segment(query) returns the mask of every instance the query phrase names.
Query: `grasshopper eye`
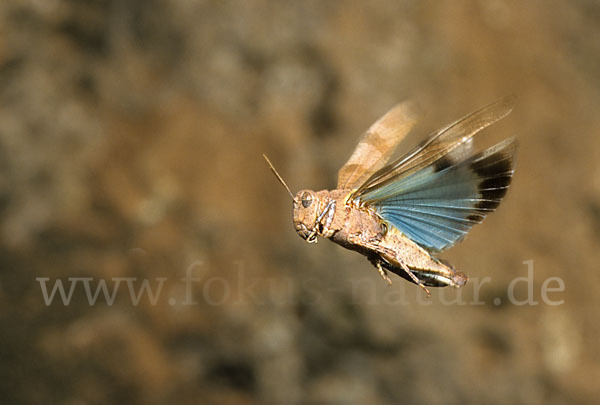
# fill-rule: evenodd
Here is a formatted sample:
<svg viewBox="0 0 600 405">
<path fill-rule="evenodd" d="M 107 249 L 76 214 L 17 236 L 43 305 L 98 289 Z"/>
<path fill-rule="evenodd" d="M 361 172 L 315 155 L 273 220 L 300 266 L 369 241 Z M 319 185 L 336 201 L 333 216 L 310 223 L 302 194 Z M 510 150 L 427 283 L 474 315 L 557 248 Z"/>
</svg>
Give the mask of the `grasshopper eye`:
<svg viewBox="0 0 600 405">
<path fill-rule="evenodd" d="M 302 197 L 301 201 L 304 208 L 308 208 L 312 203 L 313 199 L 311 194 L 307 193 L 305 193 Z"/>
</svg>

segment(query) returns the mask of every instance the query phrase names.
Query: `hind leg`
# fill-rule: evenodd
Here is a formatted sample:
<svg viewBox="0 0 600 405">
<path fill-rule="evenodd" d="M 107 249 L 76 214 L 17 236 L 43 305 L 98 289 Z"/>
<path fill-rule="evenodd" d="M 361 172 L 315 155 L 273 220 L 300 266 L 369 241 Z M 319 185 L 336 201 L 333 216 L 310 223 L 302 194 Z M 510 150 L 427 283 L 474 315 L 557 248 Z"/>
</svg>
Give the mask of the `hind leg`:
<svg viewBox="0 0 600 405">
<path fill-rule="evenodd" d="M 354 237 L 350 235 L 349 240 L 354 243 L 369 249 L 379 254 L 384 259 L 390 262 L 397 262 L 415 284 L 419 285 L 423 289 L 427 295 L 427 298 L 431 296 L 430 292 L 420 280 L 416 276 L 398 255 L 391 249 L 380 245 L 377 240 L 373 241 L 363 240 L 359 237 Z M 382 277 L 391 286 L 391 279 L 387 276 L 387 272 L 381 265 L 381 257 L 370 258 L 369 259 L 375 266 Z"/>
</svg>

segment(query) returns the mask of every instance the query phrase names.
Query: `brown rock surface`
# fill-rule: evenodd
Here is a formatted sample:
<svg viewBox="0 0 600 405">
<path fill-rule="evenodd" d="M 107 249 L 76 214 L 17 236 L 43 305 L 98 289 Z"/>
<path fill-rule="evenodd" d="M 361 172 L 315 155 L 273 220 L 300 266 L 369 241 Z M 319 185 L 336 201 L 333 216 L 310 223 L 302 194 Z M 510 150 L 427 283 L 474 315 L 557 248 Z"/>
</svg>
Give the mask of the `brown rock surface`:
<svg viewBox="0 0 600 405">
<path fill-rule="evenodd" d="M 600 7 L 594 1 L 330 1 L 4 0 L 0 7 L 0 402 L 13 403 L 400 403 L 593 403 L 600 395 L 599 306 L 600 186 Z M 273 179 L 260 154 L 266 152 L 293 189 L 334 187 L 338 168 L 348 158 L 361 132 L 398 100 L 414 98 L 425 112 L 414 139 L 511 92 L 519 97 L 514 113 L 480 137 L 485 146 L 513 134 L 519 138 L 520 148 L 515 181 L 500 209 L 444 256 L 472 278 L 463 290 L 435 290 L 428 301 L 418 288 L 396 277 L 388 288 L 365 258 L 327 242 L 308 246 L 292 231 L 290 198 Z M 511 281 L 528 275 L 527 260 L 533 260 L 533 298 L 538 305 L 516 305 L 510 294 Z M 563 304 L 545 304 L 540 291 L 551 276 L 563 279 L 565 290 L 547 295 Z M 47 306 L 42 289 L 45 281 L 49 295 L 57 279 L 74 292 L 65 306 L 58 291 Z M 101 291 L 93 305 L 87 300 L 86 281 L 92 296 L 100 282 L 117 291 L 111 305 Z M 528 287 L 520 281 L 515 298 L 525 300 Z M 156 296 L 138 295 L 145 279 Z M 187 270 L 200 281 L 182 282 Z"/>
</svg>

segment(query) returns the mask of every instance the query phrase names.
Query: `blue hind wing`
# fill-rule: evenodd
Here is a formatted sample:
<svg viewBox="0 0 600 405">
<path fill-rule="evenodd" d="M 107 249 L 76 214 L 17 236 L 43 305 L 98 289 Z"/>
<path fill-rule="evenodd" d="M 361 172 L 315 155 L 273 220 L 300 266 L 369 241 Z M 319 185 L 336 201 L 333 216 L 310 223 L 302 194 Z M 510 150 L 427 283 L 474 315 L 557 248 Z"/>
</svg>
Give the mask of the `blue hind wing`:
<svg viewBox="0 0 600 405">
<path fill-rule="evenodd" d="M 361 201 L 374 207 L 380 216 L 421 246 L 432 251 L 441 251 L 461 240 L 475 224 L 480 223 L 488 213 L 494 211 L 506 193 L 512 179 L 516 141 L 511 138 L 482 152 L 452 164 L 447 156 L 429 166 L 360 196 Z"/>
</svg>

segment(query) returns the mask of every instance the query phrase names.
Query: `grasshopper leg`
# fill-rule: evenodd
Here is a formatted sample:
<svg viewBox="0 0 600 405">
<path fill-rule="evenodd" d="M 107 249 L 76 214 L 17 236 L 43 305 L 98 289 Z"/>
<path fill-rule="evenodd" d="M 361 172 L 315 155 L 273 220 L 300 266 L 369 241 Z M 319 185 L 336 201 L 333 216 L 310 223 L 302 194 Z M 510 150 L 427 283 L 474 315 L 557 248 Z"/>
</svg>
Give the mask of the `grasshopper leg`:
<svg viewBox="0 0 600 405">
<path fill-rule="evenodd" d="M 400 257 L 397 256 L 393 250 L 380 245 L 374 241 L 363 240 L 359 235 L 356 236 L 350 235 L 349 240 L 352 243 L 358 244 L 364 247 L 374 251 L 385 258 L 387 257 L 392 259 L 397 262 L 410 278 L 416 284 L 427 294 L 427 298 L 431 296 L 430 292 L 403 261 Z M 381 259 L 377 258 L 371 262 L 377 267 L 379 273 L 386 282 L 390 285 L 392 280 L 387 275 L 386 271 L 381 265 Z"/>
<path fill-rule="evenodd" d="M 388 285 L 392 285 L 392 280 L 388 277 L 387 272 L 388 271 L 383 268 L 380 260 L 376 260 L 375 265 L 376 266 L 378 271 L 382 278 L 386 281 Z"/>
</svg>

